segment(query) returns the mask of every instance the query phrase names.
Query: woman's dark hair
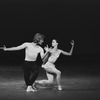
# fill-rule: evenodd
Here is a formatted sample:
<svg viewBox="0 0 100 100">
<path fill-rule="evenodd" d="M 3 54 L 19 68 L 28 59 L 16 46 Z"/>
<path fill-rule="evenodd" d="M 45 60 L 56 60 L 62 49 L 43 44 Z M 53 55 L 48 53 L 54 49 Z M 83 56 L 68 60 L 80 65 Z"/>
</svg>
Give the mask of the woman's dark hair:
<svg viewBox="0 0 100 100">
<path fill-rule="evenodd" d="M 56 40 L 57 44 L 59 41 L 59 39 L 57 38 L 52 39 L 55 40 Z"/>
<path fill-rule="evenodd" d="M 41 34 L 41 33 L 37 33 L 34 35 L 33 42 L 39 44 L 40 40 L 43 40 L 44 39 L 44 35 Z"/>
</svg>

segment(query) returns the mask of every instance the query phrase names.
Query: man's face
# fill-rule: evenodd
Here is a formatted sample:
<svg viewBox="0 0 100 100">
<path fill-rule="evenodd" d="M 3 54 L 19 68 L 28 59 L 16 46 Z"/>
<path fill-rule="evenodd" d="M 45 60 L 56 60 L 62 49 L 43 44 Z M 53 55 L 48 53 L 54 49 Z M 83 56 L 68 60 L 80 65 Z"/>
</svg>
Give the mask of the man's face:
<svg viewBox="0 0 100 100">
<path fill-rule="evenodd" d="M 39 42 L 39 43 L 41 46 L 44 41 L 42 38 Z"/>
</svg>

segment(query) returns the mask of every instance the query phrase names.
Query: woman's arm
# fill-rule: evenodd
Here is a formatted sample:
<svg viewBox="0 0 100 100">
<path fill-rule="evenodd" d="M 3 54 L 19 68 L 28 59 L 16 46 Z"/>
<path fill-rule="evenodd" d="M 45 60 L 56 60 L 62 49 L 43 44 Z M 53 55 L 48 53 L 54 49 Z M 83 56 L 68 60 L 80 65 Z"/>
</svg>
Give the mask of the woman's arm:
<svg viewBox="0 0 100 100">
<path fill-rule="evenodd" d="M 3 48 L 4 51 L 11 51 L 20 50 L 26 48 L 26 43 L 24 43 L 21 45 L 16 47 L 12 47 L 8 48 L 5 46 Z"/>
<path fill-rule="evenodd" d="M 73 50 L 74 46 L 74 40 L 72 40 L 71 43 L 72 46 L 70 52 L 68 52 L 61 50 L 61 53 L 65 55 L 72 55 Z"/>
</svg>

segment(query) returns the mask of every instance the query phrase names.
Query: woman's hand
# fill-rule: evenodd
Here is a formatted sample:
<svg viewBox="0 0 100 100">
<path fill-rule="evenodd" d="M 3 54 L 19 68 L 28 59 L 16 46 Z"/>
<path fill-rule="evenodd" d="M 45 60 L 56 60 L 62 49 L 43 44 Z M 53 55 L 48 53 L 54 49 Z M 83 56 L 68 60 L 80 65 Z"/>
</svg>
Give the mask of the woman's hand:
<svg viewBox="0 0 100 100">
<path fill-rule="evenodd" d="M 49 51 L 49 48 L 47 44 L 44 48 L 46 52 Z"/>
<path fill-rule="evenodd" d="M 72 40 L 71 43 L 72 47 L 74 44 L 74 40 Z"/>
</svg>

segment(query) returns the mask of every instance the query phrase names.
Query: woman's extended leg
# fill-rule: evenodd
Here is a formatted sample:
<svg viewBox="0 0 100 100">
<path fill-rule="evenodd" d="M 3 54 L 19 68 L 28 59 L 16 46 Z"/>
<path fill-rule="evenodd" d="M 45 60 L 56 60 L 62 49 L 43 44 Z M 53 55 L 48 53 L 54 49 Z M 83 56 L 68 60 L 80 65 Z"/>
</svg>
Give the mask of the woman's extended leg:
<svg viewBox="0 0 100 100">
<path fill-rule="evenodd" d="M 46 73 L 47 79 L 39 80 L 35 81 L 36 83 L 43 84 L 52 84 L 54 79 L 54 76 L 46 71 Z"/>
</svg>

